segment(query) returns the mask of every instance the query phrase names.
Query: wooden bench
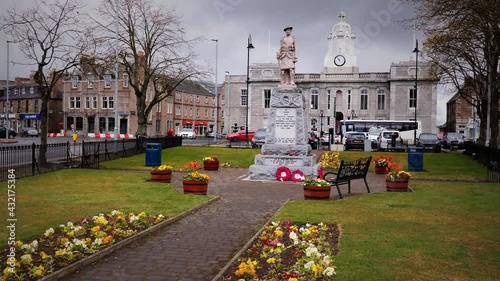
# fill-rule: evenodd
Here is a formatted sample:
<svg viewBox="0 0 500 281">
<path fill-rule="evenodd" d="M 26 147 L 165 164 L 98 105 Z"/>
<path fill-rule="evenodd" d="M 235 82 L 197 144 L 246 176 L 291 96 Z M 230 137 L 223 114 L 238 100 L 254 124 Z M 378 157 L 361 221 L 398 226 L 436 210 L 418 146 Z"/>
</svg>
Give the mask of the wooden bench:
<svg viewBox="0 0 500 281">
<path fill-rule="evenodd" d="M 341 185 L 348 184 L 348 193 L 350 193 L 350 186 L 351 180 L 359 179 L 363 179 L 365 183 L 368 193 L 370 193 L 370 189 L 366 180 L 366 176 L 370 165 L 372 157 L 371 156 L 366 158 L 361 158 L 357 160 L 351 162 L 347 162 L 342 159 L 338 172 L 328 172 L 324 174 L 324 179 L 332 184 L 336 186 L 340 199 L 344 198 L 343 197 L 339 187 Z"/>
</svg>

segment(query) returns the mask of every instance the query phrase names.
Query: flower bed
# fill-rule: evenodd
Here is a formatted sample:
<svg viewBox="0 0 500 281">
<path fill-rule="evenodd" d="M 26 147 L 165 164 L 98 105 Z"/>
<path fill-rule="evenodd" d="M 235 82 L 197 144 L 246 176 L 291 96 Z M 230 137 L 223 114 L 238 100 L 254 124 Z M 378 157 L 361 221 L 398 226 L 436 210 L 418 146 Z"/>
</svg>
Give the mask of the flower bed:
<svg viewBox="0 0 500 281">
<path fill-rule="evenodd" d="M 332 256 L 338 252 L 338 245 L 339 231 L 337 225 L 316 224 L 294 225 L 290 222 L 274 222 L 266 227 L 251 247 L 226 270 L 222 279 L 223 281 L 238 280 L 332 280 L 336 274 Z"/>
<path fill-rule="evenodd" d="M 100 250 L 163 221 L 165 217 L 161 214 L 157 216 L 148 215 L 143 212 L 136 215 L 132 213 L 126 214 L 115 210 L 108 214 L 100 214 L 91 218 L 85 218 L 76 223 L 70 222 L 60 225 L 58 230 L 51 228 L 30 243 L 16 241 L 14 245 L 9 244 L 10 248 L 1 250 L 2 257 L 6 257 L 6 261 L 2 266 L 2 274 L 0 280 L 36 280 L 87 256 L 94 254 Z"/>
</svg>

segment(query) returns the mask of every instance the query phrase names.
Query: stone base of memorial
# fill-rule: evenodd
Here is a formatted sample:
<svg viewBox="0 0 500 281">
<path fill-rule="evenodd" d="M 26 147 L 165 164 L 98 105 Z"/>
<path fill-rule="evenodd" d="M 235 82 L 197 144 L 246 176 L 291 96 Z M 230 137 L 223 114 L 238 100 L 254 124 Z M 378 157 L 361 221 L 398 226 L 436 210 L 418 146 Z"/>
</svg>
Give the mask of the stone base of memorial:
<svg viewBox="0 0 500 281">
<path fill-rule="evenodd" d="M 305 110 L 305 100 L 300 89 L 291 87 L 286 88 L 273 88 L 271 95 L 271 103 L 267 125 L 266 141 L 261 150 L 261 154 L 255 156 L 254 165 L 249 166 L 249 178 L 252 180 L 277 180 L 276 175 L 277 168 L 286 167 L 291 171 L 300 170 L 305 176 L 316 178 L 320 167 L 316 160 L 316 156 L 311 154 L 311 146 L 308 144 L 306 135 L 307 131 L 307 114 Z"/>
</svg>

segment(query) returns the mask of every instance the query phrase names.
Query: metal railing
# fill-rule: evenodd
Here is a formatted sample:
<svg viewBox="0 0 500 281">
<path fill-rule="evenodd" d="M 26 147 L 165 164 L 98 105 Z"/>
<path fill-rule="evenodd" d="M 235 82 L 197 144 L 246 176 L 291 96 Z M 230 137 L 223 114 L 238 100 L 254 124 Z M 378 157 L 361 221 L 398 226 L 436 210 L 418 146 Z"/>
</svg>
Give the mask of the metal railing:
<svg viewBox="0 0 500 281">
<path fill-rule="evenodd" d="M 488 182 L 500 182 L 500 150 L 472 143 L 465 143 L 465 149 L 464 153 L 472 158 L 472 159 L 477 161 L 483 165 L 487 167 L 488 172 L 487 177 Z"/>
<path fill-rule="evenodd" d="M 114 140 L 99 140 L 71 142 L 69 141 L 44 145 L 39 144 L 4 146 L 0 146 L 0 181 L 4 181 L 8 180 L 9 172 L 13 172 L 18 178 L 40 174 L 62 169 L 71 168 L 82 168 L 99 169 L 101 162 L 140 154 L 145 152 L 146 144 L 152 142 L 161 144 L 162 149 L 179 146 L 182 146 L 182 137 L 169 136 L 152 138 L 140 137 L 136 139 L 120 139 L 115 142 Z M 45 147 L 46 153 L 46 163 L 40 163 L 40 149 Z"/>
</svg>

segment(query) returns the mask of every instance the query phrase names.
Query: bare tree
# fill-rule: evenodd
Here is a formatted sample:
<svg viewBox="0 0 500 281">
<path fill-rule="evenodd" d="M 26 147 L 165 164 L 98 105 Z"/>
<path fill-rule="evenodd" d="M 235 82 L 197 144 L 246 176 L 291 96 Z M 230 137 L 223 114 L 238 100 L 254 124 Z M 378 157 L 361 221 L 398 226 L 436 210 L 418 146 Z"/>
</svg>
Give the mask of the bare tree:
<svg viewBox="0 0 500 281">
<path fill-rule="evenodd" d="M 453 84 L 456 91 L 467 101 L 472 105 L 474 104 L 481 120 L 480 143 L 484 144 L 488 141 L 486 128 L 489 120 L 491 125 L 491 135 L 488 146 L 497 148 L 498 144 L 498 117 L 500 82 L 500 78 L 498 69 L 500 57 L 500 0 L 486 0 L 482 1 L 466 0 L 459 1 L 451 0 L 409 0 L 417 5 L 417 17 L 406 22 L 409 26 L 417 22 L 420 29 L 424 31 L 427 38 L 424 44 L 424 51 L 434 64 L 436 73 L 441 76 L 444 82 Z"/>
<path fill-rule="evenodd" d="M 116 7 L 115 3 L 119 2 L 118 14 L 119 20 L 119 62 L 130 77 L 130 84 L 133 88 L 137 99 L 136 105 L 138 120 L 138 128 L 136 135 L 146 135 L 147 117 L 155 105 L 163 100 L 174 92 L 178 85 L 187 79 L 202 78 L 205 72 L 194 63 L 195 55 L 192 50 L 192 45 L 200 38 L 187 39 L 180 18 L 176 15 L 174 10 L 160 6 L 154 7 L 150 0 L 103 0 L 98 9 L 99 17 L 94 19 L 97 25 L 96 32 L 100 37 L 96 41 L 105 42 L 104 55 L 95 55 L 101 58 L 108 58 L 108 62 L 114 59 L 114 51 Z M 147 97 L 148 89 L 152 92 L 151 97 Z"/>
<path fill-rule="evenodd" d="M 85 45 L 81 39 L 85 29 L 80 27 L 81 19 L 78 11 L 83 7 L 78 0 L 42 0 L 36 2 L 36 6 L 21 10 L 14 8 L 7 9 L 7 15 L 2 18 L 1 28 L 15 41 L 25 56 L 36 68 L 34 78 L 38 86 L 42 101 L 40 110 L 41 120 L 41 145 L 39 159 L 41 165 L 46 164 L 46 157 L 48 105 L 52 92 L 56 90 L 65 72 L 76 65 Z"/>
</svg>

